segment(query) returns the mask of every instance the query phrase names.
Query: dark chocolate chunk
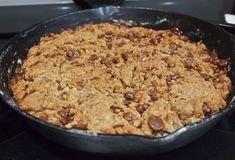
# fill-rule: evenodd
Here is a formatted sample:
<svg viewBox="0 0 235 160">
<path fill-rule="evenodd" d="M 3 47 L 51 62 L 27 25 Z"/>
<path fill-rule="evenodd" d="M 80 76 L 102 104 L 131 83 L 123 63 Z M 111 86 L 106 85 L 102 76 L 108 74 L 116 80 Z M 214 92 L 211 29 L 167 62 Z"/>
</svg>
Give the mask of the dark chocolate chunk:
<svg viewBox="0 0 235 160">
<path fill-rule="evenodd" d="M 150 116 L 148 120 L 148 124 L 150 128 L 154 131 L 162 131 L 164 128 L 164 124 L 161 118 L 157 116 Z"/>
<path fill-rule="evenodd" d="M 113 40 L 110 39 L 106 40 L 106 45 L 108 49 L 111 49 L 112 47 L 112 41 Z"/>
<path fill-rule="evenodd" d="M 106 58 L 102 58 L 100 61 L 100 63 L 106 65 L 107 67 L 111 67 L 112 63 L 112 61 L 111 61 Z"/>
<path fill-rule="evenodd" d="M 121 55 L 124 61 L 127 61 L 128 59 L 128 53 L 127 52 L 123 52 Z"/>
<path fill-rule="evenodd" d="M 144 104 L 139 104 L 136 106 L 136 110 L 140 113 L 142 113 L 148 108 L 149 108 L 150 105 L 147 103 L 142 103 Z"/>
<path fill-rule="evenodd" d="M 66 55 L 66 59 L 70 61 L 80 56 L 80 52 L 78 51 L 69 51 Z"/>
<path fill-rule="evenodd" d="M 135 94 L 131 92 L 126 92 L 124 95 L 125 99 L 128 100 L 133 101 L 135 98 Z"/>
<path fill-rule="evenodd" d="M 94 61 L 98 59 L 98 56 L 96 54 L 92 54 L 89 59 L 89 60 Z"/>
<path fill-rule="evenodd" d="M 202 110 L 205 116 L 209 115 L 211 112 L 211 108 L 205 103 L 203 103 L 202 108 Z"/>
<path fill-rule="evenodd" d="M 119 63 L 119 58 L 118 57 L 114 57 L 113 59 L 112 57 L 112 62 L 115 64 Z"/>
<path fill-rule="evenodd" d="M 149 93 L 149 95 L 152 101 L 156 101 L 157 99 L 157 92 L 155 90 L 151 90 Z"/>
<path fill-rule="evenodd" d="M 132 121 L 133 115 L 131 112 L 127 112 L 123 114 L 123 118 L 127 120 L 128 121 Z"/>
</svg>

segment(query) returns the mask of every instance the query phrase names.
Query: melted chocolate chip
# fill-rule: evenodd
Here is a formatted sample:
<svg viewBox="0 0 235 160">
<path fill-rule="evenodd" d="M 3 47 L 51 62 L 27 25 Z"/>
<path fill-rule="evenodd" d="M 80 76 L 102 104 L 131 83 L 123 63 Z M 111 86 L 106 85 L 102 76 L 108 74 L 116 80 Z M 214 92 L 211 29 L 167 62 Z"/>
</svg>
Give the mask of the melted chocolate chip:
<svg viewBox="0 0 235 160">
<path fill-rule="evenodd" d="M 115 64 L 119 63 L 119 58 L 118 57 L 114 57 L 113 59 L 112 57 L 112 62 Z"/>
<path fill-rule="evenodd" d="M 131 92 L 126 92 L 124 95 L 125 99 L 131 101 L 135 100 L 135 94 Z"/>
<path fill-rule="evenodd" d="M 154 40 L 153 38 L 149 40 L 149 43 L 153 45 L 157 45 L 156 44 L 155 38 Z"/>
<path fill-rule="evenodd" d="M 164 124 L 161 118 L 157 116 L 150 116 L 148 120 L 148 124 L 150 128 L 154 131 L 162 131 L 164 128 Z"/>
<path fill-rule="evenodd" d="M 150 105 L 147 103 L 142 103 L 144 104 L 139 104 L 136 106 L 136 110 L 140 113 L 142 113 L 148 108 L 149 108 Z"/>
<path fill-rule="evenodd" d="M 89 60 L 94 61 L 98 59 L 98 56 L 96 54 L 92 54 L 89 59 Z"/>
<path fill-rule="evenodd" d="M 123 52 L 121 55 L 124 61 L 127 61 L 128 59 L 128 53 L 127 52 Z"/>
<path fill-rule="evenodd" d="M 184 64 L 185 68 L 193 68 L 194 61 L 193 58 L 188 58 L 185 62 Z"/>
<path fill-rule="evenodd" d="M 149 93 L 149 95 L 152 101 L 156 101 L 158 99 L 157 96 L 157 92 L 155 90 L 151 90 Z"/>
<path fill-rule="evenodd" d="M 66 55 L 66 59 L 70 61 L 80 56 L 80 52 L 78 51 L 69 51 Z"/>
<path fill-rule="evenodd" d="M 106 58 L 102 58 L 100 61 L 100 63 L 106 65 L 107 67 L 111 67 L 112 63 L 112 61 L 111 61 Z"/>
<path fill-rule="evenodd" d="M 132 121 L 133 115 L 131 112 L 127 112 L 123 114 L 123 118 L 127 120 L 128 121 Z"/>
<path fill-rule="evenodd" d="M 112 41 L 113 40 L 110 39 L 106 40 L 106 45 L 108 49 L 111 49 L 112 47 Z"/>
<path fill-rule="evenodd" d="M 204 103 L 202 106 L 202 110 L 205 116 L 209 115 L 211 112 L 211 111 L 210 107 L 206 104 Z"/>
<path fill-rule="evenodd" d="M 124 112 L 124 109 L 120 107 L 116 106 L 111 106 L 110 108 L 112 112 L 118 114 L 116 113 Z"/>
<path fill-rule="evenodd" d="M 171 42 L 169 45 L 169 49 L 174 52 L 177 50 L 178 46 L 179 45 L 175 45 L 177 44 Z"/>
<path fill-rule="evenodd" d="M 69 117 L 70 109 L 68 108 L 64 108 L 59 111 L 58 112 L 58 113 L 62 118 L 67 119 Z"/>
</svg>

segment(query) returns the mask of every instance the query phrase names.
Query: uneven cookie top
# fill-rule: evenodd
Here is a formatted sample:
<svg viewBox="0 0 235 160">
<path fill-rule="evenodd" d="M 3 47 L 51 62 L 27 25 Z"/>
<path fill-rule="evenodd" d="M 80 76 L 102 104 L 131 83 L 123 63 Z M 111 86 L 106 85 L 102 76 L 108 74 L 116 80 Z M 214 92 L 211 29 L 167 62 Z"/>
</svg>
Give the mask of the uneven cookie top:
<svg viewBox="0 0 235 160">
<path fill-rule="evenodd" d="M 218 111 L 226 106 L 226 99 L 231 89 L 231 81 L 227 75 L 228 59 L 218 59 L 216 51 L 209 51 L 202 42 L 189 42 L 188 38 L 175 29 L 169 30 L 156 30 L 139 27 L 129 27 L 119 24 L 104 24 L 89 24 L 74 30 L 66 30 L 59 34 L 51 34 L 41 38 L 39 44 L 31 47 L 22 66 L 18 67 L 10 83 L 14 98 L 18 103 L 20 108 L 37 117 L 57 125 L 105 133 L 120 134 L 136 134 L 152 136 L 162 136 L 172 132 L 185 125 L 199 121 Z"/>
</svg>

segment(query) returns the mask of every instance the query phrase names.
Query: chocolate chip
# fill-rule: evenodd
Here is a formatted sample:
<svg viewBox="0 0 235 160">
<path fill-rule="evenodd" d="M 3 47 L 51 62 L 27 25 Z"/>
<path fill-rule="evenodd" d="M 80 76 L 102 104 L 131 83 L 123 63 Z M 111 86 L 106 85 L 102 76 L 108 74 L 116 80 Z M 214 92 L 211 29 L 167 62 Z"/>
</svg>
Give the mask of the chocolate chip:
<svg viewBox="0 0 235 160">
<path fill-rule="evenodd" d="M 58 113 L 62 118 L 67 119 L 69 117 L 70 109 L 68 108 L 64 108 L 60 110 L 59 109 Z"/>
<path fill-rule="evenodd" d="M 106 39 L 106 45 L 108 49 L 111 49 L 112 47 L 112 40 L 108 39 L 107 41 Z"/>
<path fill-rule="evenodd" d="M 73 120 L 73 115 L 75 114 L 70 114 L 70 109 L 68 108 L 62 108 L 59 112 L 58 110 L 58 114 L 63 118 L 58 120 L 63 124 L 61 125 L 65 125 Z"/>
<path fill-rule="evenodd" d="M 131 112 L 127 112 L 123 114 L 123 118 L 127 120 L 128 121 L 132 121 L 133 114 Z"/>
<path fill-rule="evenodd" d="M 121 52 L 121 55 L 124 61 L 127 61 L 128 59 L 128 53 L 127 52 L 123 52 L 122 54 Z"/>
<path fill-rule="evenodd" d="M 84 123 L 80 122 L 78 123 L 73 125 L 72 128 L 75 128 L 83 130 L 87 130 L 87 123 L 82 122 Z"/>
<path fill-rule="evenodd" d="M 155 38 L 154 40 L 153 38 L 149 40 L 149 43 L 153 44 L 151 45 L 156 45 L 156 43 Z"/>
<path fill-rule="evenodd" d="M 125 99 L 128 100 L 132 101 L 135 100 L 135 94 L 131 92 L 126 92 L 124 95 Z"/>
<path fill-rule="evenodd" d="M 200 73 L 200 74 L 207 82 L 211 77 L 211 76 L 205 73 Z"/>
<path fill-rule="evenodd" d="M 140 113 L 142 113 L 148 108 L 149 108 L 150 105 L 147 103 L 142 103 L 144 104 L 139 104 L 136 106 L 136 110 Z"/>
<path fill-rule="evenodd" d="M 112 73 L 110 78 L 112 79 L 116 78 L 116 74 L 113 73 L 113 75 Z"/>
<path fill-rule="evenodd" d="M 218 63 L 217 63 L 219 67 L 223 68 L 228 66 L 229 62 L 229 60 L 227 59 L 221 59 L 221 61 L 220 59 Z"/>
<path fill-rule="evenodd" d="M 211 109 L 210 108 L 207 104 L 203 103 L 202 108 L 202 110 L 205 116 L 209 115 L 211 113 Z"/>
<path fill-rule="evenodd" d="M 92 54 L 89 59 L 89 60 L 94 61 L 98 59 L 98 56 L 96 54 Z"/>
<path fill-rule="evenodd" d="M 186 68 L 192 68 L 194 63 L 194 62 L 193 58 L 189 58 L 185 61 L 184 66 Z"/>
<path fill-rule="evenodd" d="M 112 63 L 112 61 L 111 61 L 106 58 L 102 58 L 100 61 L 100 63 L 106 65 L 107 67 L 111 67 Z"/>
<path fill-rule="evenodd" d="M 124 109 L 120 107 L 116 106 L 110 106 L 110 108 L 112 112 L 118 114 L 116 113 L 124 112 Z"/>
<path fill-rule="evenodd" d="M 178 45 L 172 42 L 169 44 L 169 49 L 174 52 L 177 50 L 178 46 Z"/>
<path fill-rule="evenodd" d="M 162 131 L 164 128 L 164 124 L 161 118 L 157 116 L 153 116 L 153 115 L 149 117 L 148 122 L 149 127 L 154 131 Z"/>
<path fill-rule="evenodd" d="M 149 95 L 152 101 L 156 101 L 158 98 L 157 99 L 157 94 L 155 90 L 151 90 L 150 92 L 149 90 Z"/>
<path fill-rule="evenodd" d="M 80 56 L 80 52 L 78 51 L 69 51 L 66 55 L 67 60 L 71 61 L 72 60 Z"/>
<path fill-rule="evenodd" d="M 58 85 L 57 90 L 59 91 L 63 90 L 63 87 L 60 85 Z"/>
<path fill-rule="evenodd" d="M 112 57 L 112 62 L 115 64 L 119 63 L 119 58 L 118 57 L 114 57 L 113 59 Z"/>
</svg>

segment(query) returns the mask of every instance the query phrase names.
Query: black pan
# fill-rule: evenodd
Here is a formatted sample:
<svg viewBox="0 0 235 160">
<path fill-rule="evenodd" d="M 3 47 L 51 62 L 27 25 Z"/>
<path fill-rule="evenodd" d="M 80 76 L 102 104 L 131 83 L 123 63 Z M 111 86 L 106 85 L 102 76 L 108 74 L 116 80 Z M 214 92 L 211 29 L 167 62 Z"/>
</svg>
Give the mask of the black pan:
<svg viewBox="0 0 235 160">
<path fill-rule="evenodd" d="M 8 84 L 8 82 L 12 75 L 19 61 L 25 58 L 28 50 L 31 46 L 38 43 L 40 37 L 46 34 L 53 33 L 57 33 L 61 32 L 61 29 L 71 28 L 75 28 L 84 24 L 93 23 L 112 22 L 116 20 L 124 20 L 135 26 L 143 26 L 156 29 L 167 29 L 177 27 L 182 30 L 185 35 L 189 36 L 192 41 L 202 41 L 210 49 L 215 49 L 218 53 L 220 57 L 227 57 L 231 58 L 230 75 L 234 84 L 234 76 L 233 71 L 235 71 L 234 64 L 235 46 L 233 37 L 222 29 L 201 20 L 192 17 L 179 14 L 149 9 L 137 8 L 102 7 L 104 8 L 99 8 L 71 13 L 47 20 L 28 29 L 17 35 L 2 49 L 0 59 L 0 96 L 8 105 L 12 109 L 25 118 L 28 123 L 36 130 L 47 138 L 55 142 L 74 149 L 98 153 L 144 154 L 166 152 L 183 146 L 198 138 L 216 124 L 223 116 L 234 108 L 235 104 L 233 96 L 234 96 L 234 88 L 228 100 L 229 104 L 226 108 L 202 121 L 184 127 L 166 136 L 158 138 L 133 135 L 121 135 L 99 134 L 92 132 L 73 129 L 68 129 L 47 123 L 28 114 L 20 109 L 11 97 L 12 97 Z"/>
</svg>

